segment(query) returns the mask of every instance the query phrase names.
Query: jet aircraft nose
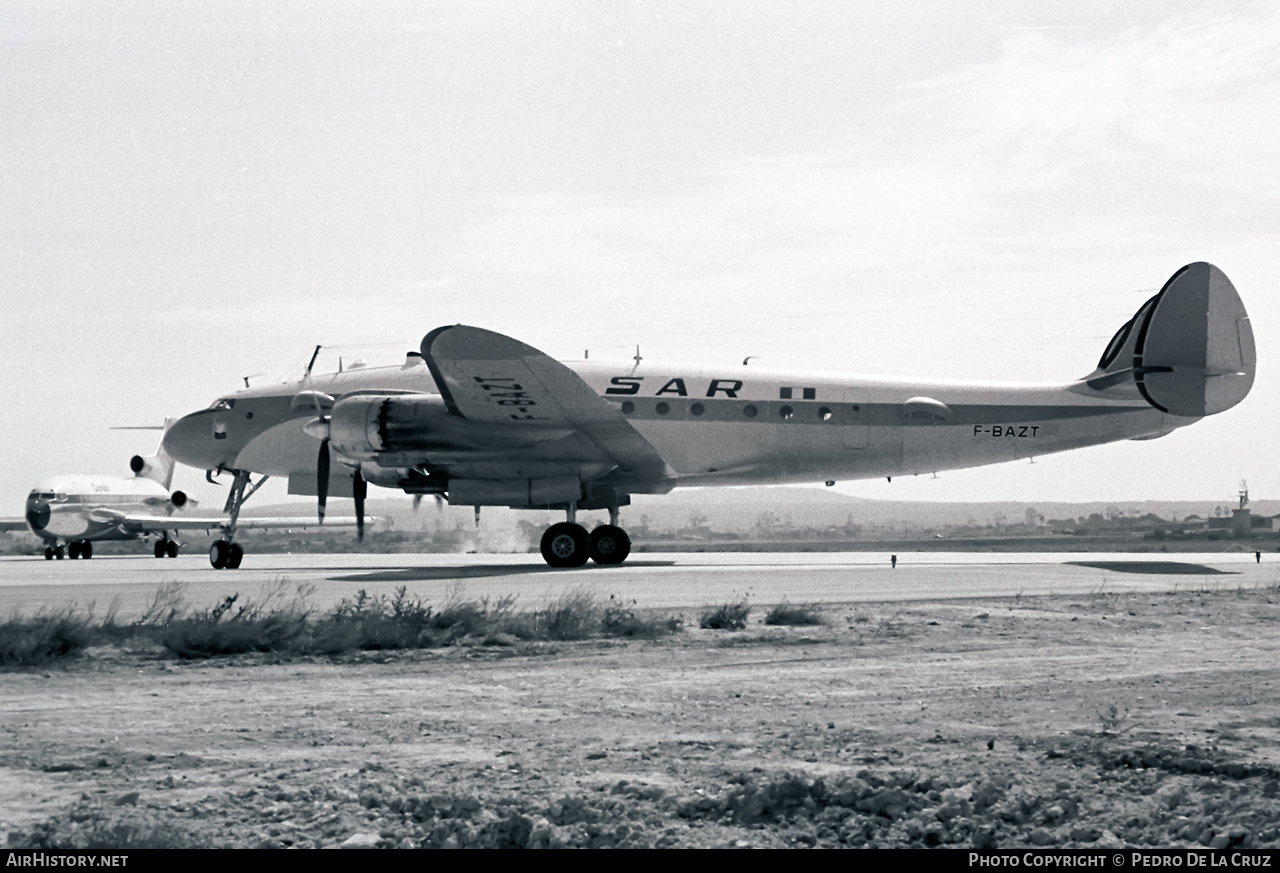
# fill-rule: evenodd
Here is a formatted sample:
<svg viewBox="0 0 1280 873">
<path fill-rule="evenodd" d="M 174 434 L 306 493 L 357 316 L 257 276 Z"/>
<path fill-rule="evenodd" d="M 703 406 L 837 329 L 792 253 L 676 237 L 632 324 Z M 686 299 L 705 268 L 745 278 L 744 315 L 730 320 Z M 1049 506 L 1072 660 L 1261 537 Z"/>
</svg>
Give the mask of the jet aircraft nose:
<svg viewBox="0 0 1280 873">
<path fill-rule="evenodd" d="M 210 410 L 202 410 L 183 417 L 171 425 L 162 439 L 162 448 L 177 462 L 199 469 L 213 469 L 230 461 L 226 456 L 225 444 L 216 440 L 214 413 Z M 222 432 L 225 439 L 225 427 Z"/>
<path fill-rule="evenodd" d="M 49 504 L 43 500 L 31 497 L 27 502 L 25 518 L 33 531 L 43 530 L 48 525 L 51 515 Z"/>
</svg>

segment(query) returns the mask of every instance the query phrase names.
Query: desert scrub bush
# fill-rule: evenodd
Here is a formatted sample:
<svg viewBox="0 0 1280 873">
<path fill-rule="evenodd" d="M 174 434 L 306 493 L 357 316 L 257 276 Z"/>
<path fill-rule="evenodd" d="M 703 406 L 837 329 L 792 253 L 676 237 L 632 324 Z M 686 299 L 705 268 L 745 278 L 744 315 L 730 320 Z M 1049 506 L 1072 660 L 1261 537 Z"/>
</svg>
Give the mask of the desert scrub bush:
<svg viewBox="0 0 1280 873">
<path fill-rule="evenodd" d="M 811 626 L 824 625 L 825 621 L 816 604 L 798 605 L 792 605 L 784 600 L 767 613 L 764 621 L 766 625 L 783 626 Z"/>
<path fill-rule="evenodd" d="M 218 606 L 173 618 L 159 630 L 158 641 L 161 646 L 179 658 L 192 659 L 220 655 L 289 650 L 302 640 L 308 629 L 308 613 L 301 605 L 294 605 L 268 611 L 247 601 L 237 607 L 239 594 L 226 597 Z"/>
<path fill-rule="evenodd" d="M 652 639 L 682 630 L 683 621 L 678 618 L 662 618 L 643 619 L 637 616 L 630 610 L 618 605 L 613 605 L 605 608 L 601 621 L 601 631 L 608 636 L 630 638 Z"/>
<path fill-rule="evenodd" d="M 708 607 L 701 615 L 699 624 L 700 628 L 709 629 L 741 629 L 745 627 L 751 608 L 745 599 L 739 602 L 731 604 L 724 604 L 714 608 Z"/>
<path fill-rule="evenodd" d="M 549 604 L 547 609 L 540 613 L 540 636 L 550 640 L 577 640 L 587 638 L 599 629 L 601 617 L 595 595 L 584 588 L 571 591 L 566 591 Z"/>
<path fill-rule="evenodd" d="M 8 667 L 36 666 L 51 660 L 75 654 L 90 644 L 92 637 L 92 609 L 85 615 L 78 615 L 72 606 L 50 613 L 41 612 L 28 619 L 16 614 L 0 625 L 0 665 Z"/>
</svg>

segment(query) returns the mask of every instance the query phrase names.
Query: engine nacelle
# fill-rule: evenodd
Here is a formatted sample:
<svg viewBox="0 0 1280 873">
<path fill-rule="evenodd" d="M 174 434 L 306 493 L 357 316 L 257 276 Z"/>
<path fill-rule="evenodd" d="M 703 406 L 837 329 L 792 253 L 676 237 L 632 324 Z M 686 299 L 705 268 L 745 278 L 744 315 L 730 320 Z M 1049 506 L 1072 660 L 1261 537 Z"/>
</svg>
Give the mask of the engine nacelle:
<svg viewBox="0 0 1280 873">
<path fill-rule="evenodd" d="M 380 453 L 421 450 L 428 447 L 431 422 L 448 413 L 443 401 L 439 396 L 404 394 L 400 395 L 358 395 L 339 400 L 332 408 L 329 424 L 329 433 L 332 449 L 348 458 L 371 459 Z"/>
<path fill-rule="evenodd" d="M 187 504 L 188 500 L 188 496 L 182 490 L 175 490 L 170 497 L 170 501 L 174 507 L 181 508 Z"/>
</svg>

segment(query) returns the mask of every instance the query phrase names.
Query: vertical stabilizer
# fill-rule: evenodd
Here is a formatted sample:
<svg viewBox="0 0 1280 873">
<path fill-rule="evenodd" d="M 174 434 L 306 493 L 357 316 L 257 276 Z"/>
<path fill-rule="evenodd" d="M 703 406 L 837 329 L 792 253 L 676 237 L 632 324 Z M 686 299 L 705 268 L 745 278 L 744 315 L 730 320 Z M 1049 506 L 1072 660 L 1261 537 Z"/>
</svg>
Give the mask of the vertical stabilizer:
<svg viewBox="0 0 1280 873">
<path fill-rule="evenodd" d="M 164 448 L 163 443 L 164 435 L 176 419 L 172 418 L 167 418 L 164 424 L 160 442 L 153 455 L 145 457 L 138 455 L 133 456 L 130 462 L 130 466 L 136 476 L 147 478 L 158 483 L 166 490 L 170 489 L 174 471 L 175 461 Z"/>
<path fill-rule="evenodd" d="M 1158 294 L 1147 301 L 1113 338 L 1094 372 L 1084 380 L 1089 387 L 1099 391 L 1134 390 L 1153 407 L 1177 416 L 1200 417 L 1227 410 L 1243 400 L 1253 384 L 1256 361 L 1254 340 L 1248 315 L 1229 278 L 1214 265 L 1199 261 L 1184 267 L 1172 276 Z"/>
</svg>

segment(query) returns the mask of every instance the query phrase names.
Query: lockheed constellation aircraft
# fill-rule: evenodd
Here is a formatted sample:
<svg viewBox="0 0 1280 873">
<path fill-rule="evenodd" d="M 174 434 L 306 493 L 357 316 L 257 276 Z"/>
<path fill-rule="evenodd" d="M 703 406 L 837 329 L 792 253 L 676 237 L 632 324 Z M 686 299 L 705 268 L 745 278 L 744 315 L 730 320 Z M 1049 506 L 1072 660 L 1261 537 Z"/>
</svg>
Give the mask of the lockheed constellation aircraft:
<svg viewBox="0 0 1280 873">
<path fill-rule="evenodd" d="M 1255 367 L 1254 339 L 1245 309 L 1227 276 L 1209 263 L 1193 263 L 1177 271 L 1114 335 L 1093 372 L 1072 382 L 1044 385 L 925 382 L 749 369 L 661 366 L 638 360 L 633 368 L 586 361 L 562 363 L 519 341 L 481 328 L 459 325 L 432 329 L 401 367 L 349 369 L 289 384 L 240 390 L 175 423 L 163 444 L 182 463 L 234 476 L 228 507 L 234 520 L 211 554 L 215 567 L 234 537 L 234 521 L 252 474 L 289 477 L 290 492 L 317 495 L 322 518 L 334 464 L 335 485 L 355 496 L 360 516 L 368 483 L 446 498 L 450 504 L 565 510 L 566 521 L 549 526 L 540 541 L 543 558 L 556 567 L 622 563 L 631 543 L 617 519 L 632 494 L 661 494 L 677 487 L 866 479 L 985 465 L 1126 439 L 1152 439 L 1238 404 L 1251 389 Z M 610 522 L 589 532 L 575 522 L 577 510 L 608 509 Z"/>
<path fill-rule="evenodd" d="M 177 557 L 181 545 L 177 532 L 184 530 L 223 531 L 229 523 L 228 516 L 187 516 L 179 511 L 194 504 L 181 489 L 170 492 L 175 463 L 161 443 L 154 456 L 133 456 L 130 463 L 134 476 L 111 476 L 72 474 L 54 477 L 37 484 L 28 495 L 24 519 L 0 519 L 0 531 L 27 529 L 45 541 L 45 560 L 63 560 L 64 552 L 71 560 L 93 558 L 93 542 L 154 537 L 154 557 Z M 313 525 L 305 518 L 251 518 L 243 526 L 259 528 L 283 527 L 302 529 Z M 238 567 L 244 554 L 239 544 L 226 545 L 225 566 Z M 330 524 L 353 525 L 354 519 L 333 519 Z"/>
</svg>

